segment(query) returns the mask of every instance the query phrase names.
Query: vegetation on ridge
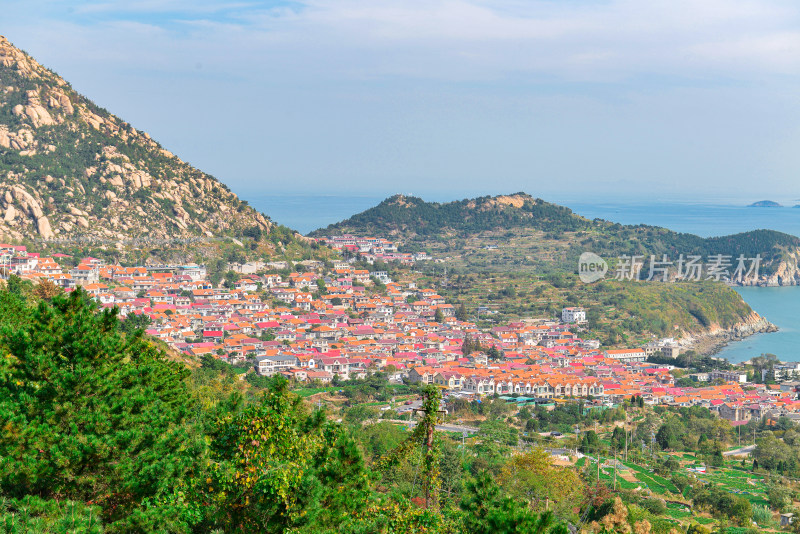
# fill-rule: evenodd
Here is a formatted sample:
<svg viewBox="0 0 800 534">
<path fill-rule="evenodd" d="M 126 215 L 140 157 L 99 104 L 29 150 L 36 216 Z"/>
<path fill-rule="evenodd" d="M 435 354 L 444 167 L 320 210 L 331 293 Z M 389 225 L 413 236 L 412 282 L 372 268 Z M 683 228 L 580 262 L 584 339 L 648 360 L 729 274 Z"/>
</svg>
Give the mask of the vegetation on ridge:
<svg viewBox="0 0 800 534">
<path fill-rule="evenodd" d="M 759 230 L 721 237 L 704 238 L 649 225 L 623 225 L 598 219 L 590 220 L 573 213 L 569 208 L 546 202 L 523 193 L 492 197 L 487 196 L 444 203 L 430 203 L 416 197 L 392 196 L 374 207 L 311 234 L 317 236 L 341 233 L 390 237 L 401 242 L 407 250 L 427 249 L 439 257 L 450 256 L 455 267 L 464 266 L 473 270 L 485 268 L 496 271 L 545 271 L 555 269 L 574 272 L 581 253 L 588 250 L 608 259 L 626 255 L 643 255 L 647 260 L 652 254 L 660 259 L 664 255 L 675 262 L 680 256 L 699 255 L 704 258 L 718 254 L 731 256 L 733 263 L 741 254 L 750 259 L 760 253 L 762 274 L 772 274 L 780 262 L 800 248 L 800 238 L 772 230 Z"/>
</svg>

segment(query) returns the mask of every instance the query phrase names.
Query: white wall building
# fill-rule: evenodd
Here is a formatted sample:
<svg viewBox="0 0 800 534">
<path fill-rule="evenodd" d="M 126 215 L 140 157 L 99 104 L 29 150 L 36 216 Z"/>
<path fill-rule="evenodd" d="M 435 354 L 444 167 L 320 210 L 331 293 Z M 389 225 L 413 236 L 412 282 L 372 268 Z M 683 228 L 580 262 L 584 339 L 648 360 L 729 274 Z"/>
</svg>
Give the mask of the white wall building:
<svg viewBox="0 0 800 534">
<path fill-rule="evenodd" d="M 569 307 L 563 309 L 561 317 L 564 323 L 581 323 L 586 322 L 586 313 L 584 309 L 579 307 Z"/>
</svg>

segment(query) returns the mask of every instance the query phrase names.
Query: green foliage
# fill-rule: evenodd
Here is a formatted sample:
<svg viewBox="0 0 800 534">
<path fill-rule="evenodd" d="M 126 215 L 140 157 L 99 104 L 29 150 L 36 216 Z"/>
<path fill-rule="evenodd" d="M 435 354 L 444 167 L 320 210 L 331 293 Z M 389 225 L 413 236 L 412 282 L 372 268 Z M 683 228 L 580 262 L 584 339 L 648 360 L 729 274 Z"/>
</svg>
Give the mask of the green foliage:
<svg viewBox="0 0 800 534">
<path fill-rule="evenodd" d="M 599 440 L 597 434 L 592 430 L 583 433 L 580 446 L 580 451 L 587 454 L 591 452 L 595 452 L 598 450 Z"/>
<path fill-rule="evenodd" d="M 86 293 L 77 290 L 68 296 L 56 296 L 50 305 L 43 302 L 0 328 L 0 342 L 6 355 L 0 363 L 0 387 L 4 393 L 0 403 L 0 491 L 16 499 L 32 494 L 47 498 L 57 496 L 99 504 L 106 521 L 129 521 L 146 522 L 159 515 L 168 522 L 171 512 L 146 503 L 172 491 L 190 470 L 199 452 L 184 424 L 191 405 L 184 378 L 189 374 L 183 366 L 167 361 L 163 353 L 143 337 L 122 337 L 114 311 L 99 312 Z"/>
<path fill-rule="evenodd" d="M 792 503 L 791 491 L 786 487 L 773 484 L 768 486 L 766 493 L 770 507 L 778 511 L 784 511 L 784 509 Z"/>
<path fill-rule="evenodd" d="M 152 321 L 148 315 L 144 313 L 138 314 L 130 313 L 120 324 L 120 329 L 128 335 L 134 335 L 138 333 L 141 333 L 148 328 Z"/>
<path fill-rule="evenodd" d="M 58 500 L 46 500 L 33 495 L 27 495 L 19 499 L 0 499 L 0 533 L 5 534 L 32 533 L 67 533 L 102 534 L 104 530 L 98 507 L 85 505 L 81 502 Z"/>
<path fill-rule="evenodd" d="M 706 508 L 723 517 L 728 517 L 740 525 L 748 525 L 753 513 L 751 502 L 742 496 L 733 495 L 721 487 L 709 485 L 696 490 L 693 494 L 694 504 L 702 508 Z"/>
<path fill-rule="evenodd" d="M 575 230 L 586 226 L 587 221 L 573 215 L 570 209 L 527 197 L 521 209 L 512 208 L 506 205 L 498 204 L 491 205 L 491 197 L 482 197 L 475 199 L 475 203 L 484 205 L 487 209 L 482 210 L 474 209 L 469 205 L 474 201 L 466 200 L 443 203 L 428 203 L 419 198 L 396 195 L 385 200 L 375 207 L 355 215 L 343 222 L 331 225 L 327 229 L 315 231 L 312 235 L 328 235 L 332 233 L 340 233 L 345 229 L 355 228 L 370 235 L 388 235 L 395 228 L 412 229 L 415 233 L 423 235 L 435 235 L 446 229 L 453 229 L 462 234 L 475 233 L 486 229 L 505 228 L 520 226 L 533 227 L 550 231 Z"/>
<path fill-rule="evenodd" d="M 367 495 L 368 481 L 362 458 L 353 441 L 336 425 L 327 423 L 321 412 L 310 414 L 303 409 L 300 398 L 289 393 L 284 384 L 278 384 L 276 388 L 268 391 L 260 402 L 249 406 L 239 413 L 224 416 L 216 426 L 211 443 L 211 465 L 209 479 L 199 488 L 204 500 L 216 503 L 212 522 L 230 531 L 282 532 L 305 527 L 331 528 L 342 523 L 344 519 L 364 505 Z"/>
<path fill-rule="evenodd" d="M 503 495 L 499 487 L 487 473 L 481 473 L 477 479 L 467 481 L 465 495 L 459 506 L 464 512 L 464 531 L 476 534 L 514 534 L 521 533 L 540 534 L 551 533 L 566 533 L 566 526 L 555 524 L 552 513 L 546 512 L 540 515 L 533 512 L 522 502 Z"/>
<path fill-rule="evenodd" d="M 755 442 L 757 446 L 753 454 L 754 457 L 760 467 L 772 471 L 776 471 L 782 466 L 794 459 L 794 452 L 789 445 L 779 439 L 771 432 L 767 432 Z"/>
<path fill-rule="evenodd" d="M 113 311 L 101 311 L 81 290 L 40 302 L 24 291 L 0 291 L 0 491 L 0 532 L 213 532 L 373 533 L 566 532 L 560 521 L 576 522 L 587 515 L 600 520 L 607 498 L 594 493 L 594 476 L 582 479 L 577 470 L 553 466 L 549 455 L 540 449 L 519 453 L 518 425 L 567 430 L 609 422 L 605 432 L 584 431 L 580 446 L 586 451 L 624 445 L 624 431 L 606 434 L 612 422 L 625 419 L 624 409 L 586 409 L 581 402 L 562 403 L 552 409 L 526 406 L 515 416 L 515 405 L 489 398 L 480 403 L 459 399 L 451 402 L 454 414 L 484 416 L 478 433 L 463 443 L 433 429 L 441 422 L 439 389 L 424 387 L 422 415 L 413 431 L 386 423 L 364 424 L 378 414 L 370 402 L 386 402 L 399 392 L 412 392 L 409 386 L 389 385 L 381 372 L 362 380 L 342 381 L 344 427 L 303 402 L 280 376 L 268 379 L 251 374 L 239 381 L 239 369 L 207 356 L 194 371 L 172 362 L 136 327 L 127 331 Z M 635 440 L 658 430 L 664 443 L 699 448 L 699 455 L 716 455 L 731 437 L 731 426 L 698 407 L 655 411 L 640 406 Z M 768 512 L 750 505 L 767 502 L 744 483 L 751 474 L 726 468 L 697 476 L 693 490 L 696 507 L 746 526 L 751 516 L 765 526 Z M 644 466 L 626 462 L 640 484 L 619 478 L 618 489 L 647 485 L 652 492 L 677 494 L 689 489 L 687 477 L 677 473 L 676 460 L 666 454 Z M 667 532 L 674 524 L 664 517 L 688 518 L 659 500 L 630 492 L 624 522 L 649 521 L 653 532 Z M 763 431 L 756 455 L 777 469 L 791 469 L 791 459 L 772 457 L 800 441 L 800 434 L 790 427 L 782 433 L 786 443 Z M 783 487 L 775 484 L 766 494 L 776 507 Z M 610 480 L 610 473 L 600 472 L 602 481 Z"/>
<path fill-rule="evenodd" d="M 800 238 L 770 230 L 759 230 L 721 237 L 706 238 L 646 225 L 622 225 L 598 219 L 589 220 L 573 213 L 570 209 L 533 198 L 524 193 L 516 193 L 517 207 L 487 196 L 444 203 L 429 203 L 419 198 L 396 195 L 367 210 L 312 234 L 323 235 L 350 233 L 361 235 L 401 235 L 410 247 L 433 249 L 442 242 L 445 250 L 459 247 L 453 241 L 453 235 L 464 238 L 481 233 L 490 233 L 502 250 L 524 249 L 526 255 L 548 257 L 545 263 L 571 273 L 581 253 L 589 249 L 606 258 L 615 258 L 623 255 L 666 256 L 675 261 L 678 254 L 706 257 L 717 254 L 730 255 L 734 263 L 740 254 L 750 259 L 758 254 L 763 258 L 761 271 L 769 275 L 786 253 L 800 248 Z M 514 259 L 513 255 L 501 256 L 494 252 L 476 263 L 475 255 L 471 255 L 471 265 L 519 270 L 526 263 Z M 564 255 L 562 246 L 558 254 L 536 254 L 555 249 L 553 242 L 569 244 L 569 252 Z M 710 319 L 703 308 L 694 308 L 697 319 L 702 323 Z M 530 241 L 531 230 L 542 233 L 534 241 Z M 647 267 L 641 271 L 647 277 Z"/>
</svg>

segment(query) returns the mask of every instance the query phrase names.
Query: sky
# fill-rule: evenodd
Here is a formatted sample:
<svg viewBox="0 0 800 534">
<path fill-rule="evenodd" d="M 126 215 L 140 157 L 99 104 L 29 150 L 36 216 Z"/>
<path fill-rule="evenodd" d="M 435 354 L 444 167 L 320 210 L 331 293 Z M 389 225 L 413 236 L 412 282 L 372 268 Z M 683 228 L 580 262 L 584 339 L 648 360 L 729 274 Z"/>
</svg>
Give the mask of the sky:
<svg viewBox="0 0 800 534">
<path fill-rule="evenodd" d="M 777 200 L 792 205 L 800 197 L 800 3 L 795 0 L 332 0 L 285 2 L 203 0 L 0 0 L 0 33 L 68 80 L 78 91 L 151 136 L 180 157 L 225 182 L 243 197 L 314 194 L 377 197 L 398 193 L 441 199 L 522 191 L 547 199 L 619 199 L 731 201 Z"/>
</svg>

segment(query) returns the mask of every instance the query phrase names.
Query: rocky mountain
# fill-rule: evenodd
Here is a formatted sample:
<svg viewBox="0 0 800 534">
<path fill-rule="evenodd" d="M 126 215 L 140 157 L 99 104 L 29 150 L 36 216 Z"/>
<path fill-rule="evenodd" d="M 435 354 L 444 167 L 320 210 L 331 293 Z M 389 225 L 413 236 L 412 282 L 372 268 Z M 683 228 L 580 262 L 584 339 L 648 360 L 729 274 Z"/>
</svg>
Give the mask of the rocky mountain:
<svg viewBox="0 0 800 534">
<path fill-rule="evenodd" d="M 727 256 L 734 265 L 740 255 L 750 259 L 760 255 L 759 277 L 746 282 L 773 285 L 795 285 L 800 283 L 800 238 L 773 230 L 758 230 L 721 237 L 705 238 L 648 225 L 623 225 L 599 219 L 590 220 L 573 213 L 569 208 L 546 202 L 525 193 L 510 195 L 488 196 L 445 203 L 431 203 L 416 197 L 396 195 L 363 212 L 311 234 L 317 236 L 339 233 L 384 236 L 400 242 L 409 250 L 423 248 L 452 258 L 454 267 L 463 266 L 470 269 L 511 270 L 545 270 L 557 268 L 573 271 L 582 252 L 591 251 L 607 259 L 629 256 L 667 258 L 672 260 L 697 254 L 705 259 L 717 255 Z"/>
<path fill-rule="evenodd" d="M 148 135 L 101 108 L 75 91 L 69 83 L 0 36 L 0 231 L 0 238 L 5 239 L 119 243 L 132 238 L 167 239 L 251 236 L 256 239 L 270 232 L 273 225 L 268 219 L 242 201 L 221 182 L 186 163 L 162 147 Z"/>
</svg>

